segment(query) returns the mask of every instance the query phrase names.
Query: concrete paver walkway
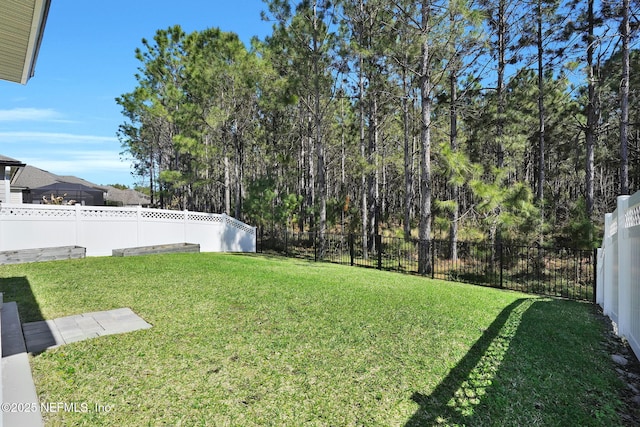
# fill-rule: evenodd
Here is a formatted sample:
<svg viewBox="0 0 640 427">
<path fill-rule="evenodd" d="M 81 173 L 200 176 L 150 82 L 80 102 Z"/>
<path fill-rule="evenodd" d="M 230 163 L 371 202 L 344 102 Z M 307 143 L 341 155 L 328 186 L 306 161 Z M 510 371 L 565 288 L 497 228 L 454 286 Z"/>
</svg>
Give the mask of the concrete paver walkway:
<svg viewBox="0 0 640 427">
<path fill-rule="evenodd" d="M 36 354 L 49 348 L 82 340 L 106 335 L 122 333 L 143 329 L 151 328 L 151 325 L 138 316 L 129 308 L 120 308 L 107 311 L 92 312 L 49 320 L 26 323 L 22 325 L 27 351 Z"/>
<path fill-rule="evenodd" d="M 93 312 L 50 320 L 27 323 L 21 325 L 16 302 L 3 303 L 0 292 L 0 318 L 2 363 L 0 365 L 0 402 L 4 406 L 0 412 L 0 427 L 21 427 L 26 426 L 41 427 L 43 423 L 38 397 L 34 386 L 27 352 L 38 354 L 49 348 L 90 338 L 151 328 L 151 325 L 138 316 L 130 308 L 121 308 L 107 311 Z"/>
</svg>

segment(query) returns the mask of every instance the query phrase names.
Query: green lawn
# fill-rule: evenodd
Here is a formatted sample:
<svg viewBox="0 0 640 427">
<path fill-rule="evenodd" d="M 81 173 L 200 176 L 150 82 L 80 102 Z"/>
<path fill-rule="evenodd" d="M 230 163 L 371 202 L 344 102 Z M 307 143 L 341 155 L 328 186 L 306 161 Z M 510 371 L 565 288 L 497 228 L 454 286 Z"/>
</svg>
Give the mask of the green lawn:
<svg viewBox="0 0 640 427">
<path fill-rule="evenodd" d="M 31 360 L 37 390 L 43 403 L 76 403 L 76 409 L 44 413 L 48 425 L 354 426 L 483 425 L 619 425 L 618 379 L 603 345 L 604 323 L 595 316 L 592 305 L 534 297 L 518 293 L 366 269 L 256 255 L 208 254 L 203 253 L 121 258 L 109 257 L 0 267 L 0 287 L 5 301 L 18 300 L 23 322 L 128 306 L 153 325 L 151 329 L 79 342 L 44 352 Z"/>
</svg>

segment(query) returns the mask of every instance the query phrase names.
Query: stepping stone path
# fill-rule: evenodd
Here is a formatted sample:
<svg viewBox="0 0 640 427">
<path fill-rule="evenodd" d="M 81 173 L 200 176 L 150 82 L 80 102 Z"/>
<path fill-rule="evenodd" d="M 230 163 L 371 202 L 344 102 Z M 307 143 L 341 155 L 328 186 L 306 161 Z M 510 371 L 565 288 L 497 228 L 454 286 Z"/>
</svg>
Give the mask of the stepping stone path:
<svg viewBox="0 0 640 427">
<path fill-rule="evenodd" d="M 151 328 L 151 325 L 138 316 L 129 308 L 123 308 L 63 317 L 52 320 L 46 320 L 21 324 L 19 317 L 17 304 L 13 302 L 3 303 L 0 292 L 0 321 L 2 362 L 0 366 L 0 402 L 2 406 L 0 413 L 0 427 L 22 427 L 26 426 L 41 427 L 43 423 L 40 407 L 31 372 L 28 353 L 37 354 L 50 348 L 78 341 L 107 335 L 116 334 Z"/>
<path fill-rule="evenodd" d="M 151 328 L 149 324 L 137 315 L 129 308 L 120 308 L 113 310 L 87 313 L 48 320 L 26 323 L 22 327 L 24 333 L 27 351 L 34 354 L 39 353 L 49 348 L 90 338 Z"/>
</svg>

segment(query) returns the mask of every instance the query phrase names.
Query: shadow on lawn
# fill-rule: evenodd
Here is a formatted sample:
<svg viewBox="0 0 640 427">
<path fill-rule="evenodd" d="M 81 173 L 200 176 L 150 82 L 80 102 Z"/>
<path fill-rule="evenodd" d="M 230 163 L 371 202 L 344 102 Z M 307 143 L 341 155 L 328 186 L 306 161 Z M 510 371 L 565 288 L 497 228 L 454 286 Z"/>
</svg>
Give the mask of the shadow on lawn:
<svg viewBox="0 0 640 427">
<path fill-rule="evenodd" d="M 2 357 L 9 356 L 26 350 L 34 355 L 38 355 L 48 347 L 57 343 L 49 327 L 39 327 L 37 333 L 32 329 L 28 339 L 24 323 L 44 321 L 44 319 L 27 277 L 20 277 L 0 278 L 0 291 L 3 295 L 3 303 L 16 302 L 20 321 L 19 323 L 6 309 L 2 311 L 3 330 L 2 337 Z M 21 336 L 26 339 L 23 344 Z M 33 328 L 34 324 L 28 326 Z M 22 331 L 18 332 L 21 327 Z"/>
<path fill-rule="evenodd" d="M 0 291 L 3 295 L 3 301 L 8 302 L 15 301 L 18 306 L 21 322 L 31 322 L 44 320 L 40 308 L 32 291 L 31 286 L 26 276 L 18 277 L 0 278 Z"/>
<path fill-rule="evenodd" d="M 427 425 L 448 424 L 469 424 L 474 413 L 475 408 L 486 395 L 487 389 L 490 385 L 504 355 L 499 353 L 509 348 L 509 342 L 513 337 L 520 323 L 522 314 L 531 304 L 531 300 L 525 299 L 519 299 L 508 306 L 500 313 L 480 338 L 430 395 L 425 395 L 419 392 L 414 392 L 411 399 L 421 406 L 404 427 L 414 427 Z"/>
<path fill-rule="evenodd" d="M 414 391 L 411 399 L 420 405 L 404 427 L 443 425 L 509 425 L 557 423 L 569 422 L 568 418 L 578 415 L 584 418 L 576 424 L 605 425 L 594 422 L 596 417 L 612 415 L 605 406 L 611 401 L 607 391 L 594 388 L 594 377 L 587 379 L 577 366 L 589 365 L 588 353 L 593 354 L 593 346 L 599 339 L 579 333 L 589 326 L 593 331 L 593 324 L 579 320 L 585 312 L 585 307 L 575 302 L 546 299 L 519 299 L 504 309 L 462 359 L 429 395 Z M 567 391 L 564 387 L 574 388 Z"/>
</svg>

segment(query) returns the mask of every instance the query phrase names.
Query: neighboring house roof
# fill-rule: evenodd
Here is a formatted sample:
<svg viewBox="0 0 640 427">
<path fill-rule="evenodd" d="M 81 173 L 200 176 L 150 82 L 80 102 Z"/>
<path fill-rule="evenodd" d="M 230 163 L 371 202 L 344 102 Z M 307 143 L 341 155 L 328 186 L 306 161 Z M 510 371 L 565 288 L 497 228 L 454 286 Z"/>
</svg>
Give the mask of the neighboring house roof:
<svg viewBox="0 0 640 427">
<path fill-rule="evenodd" d="M 73 176 L 60 176 L 32 166 L 28 165 L 19 170 L 12 181 L 12 186 L 17 188 L 28 189 L 36 189 L 51 186 L 55 184 L 65 183 L 84 186 L 99 190 L 106 194 L 105 200 L 111 202 L 121 204 L 125 206 L 138 205 L 150 205 L 150 198 L 144 194 L 131 189 L 122 190 L 111 186 L 107 186 L 97 185 L 81 178 Z"/>
<path fill-rule="evenodd" d="M 60 175 L 62 176 L 58 176 L 59 181 L 64 182 L 79 184 L 91 187 L 103 189 L 103 186 L 97 185 L 84 179 L 74 176 L 64 175 Z"/>
<path fill-rule="evenodd" d="M 58 182 L 62 182 L 58 176 L 47 171 L 28 165 L 26 165 L 17 172 L 12 181 L 12 186 L 26 189 L 31 188 L 37 188 L 53 184 Z"/>
<path fill-rule="evenodd" d="M 100 189 L 107 194 L 105 200 L 112 202 L 120 203 L 125 206 L 138 205 L 150 205 L 150 197 L 138 191 L 130 189 L 121 189 L 111 186 L 97 185 L 78 177 L 72 176 L 61 176 L 59 177 L 67 182 L 85 185 Z"/>
<path fill-rule="evenodd" d="M 123 204 L 124 206 L 149 205 L 151 201 L 149 196 L 137 191 L 130 189 L 123 190 L 110 186 L 102 186 L 101 188 L 105 190 L 107 194 L 106 199 L 107 201 L 119 203 Z"/>
<path fill-rule="evenodd" d="M 15 166 L 13 165 L 22 166 L 25 165 L 21 162 L 15 159 L 2 155 L 0 155 L 0 165 Z"/>
<path fill-rule="evenodd" d="M 29 78 L 34 75 L 35 66 L 44 31 L 51 0 L 0 0 L 0 52 L 0 79 L 26 84 Z"/>
<path fill-rule="evenodd" d="M 8 166 L 10 169 L 9 176 L 11 177 L 15 176 L 15 175 L 20 168 L 25 166 L 25 164 L 15 159 L 6 156 L 0 155 L 0 180 L 5 179 L 5 168 Z"/>
</svg>

